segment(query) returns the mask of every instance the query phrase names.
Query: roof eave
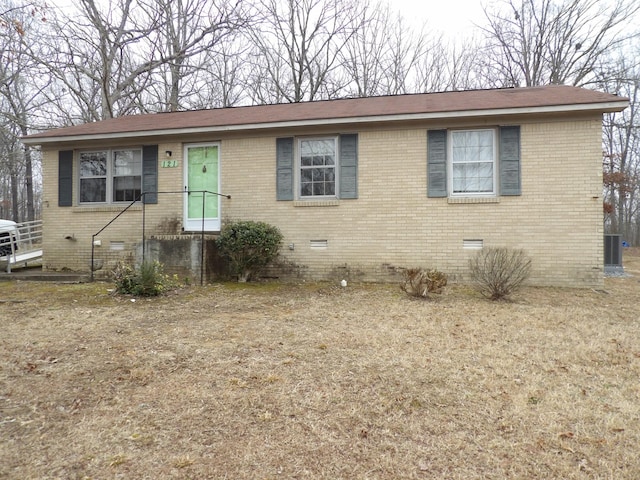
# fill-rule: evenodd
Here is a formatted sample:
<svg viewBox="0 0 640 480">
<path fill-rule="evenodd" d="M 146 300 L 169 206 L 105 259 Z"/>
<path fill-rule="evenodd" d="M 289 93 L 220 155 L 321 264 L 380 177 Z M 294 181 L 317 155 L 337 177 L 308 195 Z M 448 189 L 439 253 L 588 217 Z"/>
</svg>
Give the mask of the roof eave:
<svg viewBox="0 0 640 480">
<path fill-rule="evenodd" d="M 120 139 L 131 139 L 144 137 L 173 135 L 172 136 L 210 133 L 273 129 L 312 126 L 417 121 L 421 120 L 456 119 L 474 117 L 490 117 L 539 114 L 592 112 L 608 113 L 621 111 L 628 107 L 628 99 L 608 102 L 567 105 L 558 105 L 538 107 L 523 107 L 443 112 L 379 115 L 338 118 L 328 118 L 260 123 L 161 129 L 109 133 L 38 137 L 37 134 L 22 138 L 22 142 L 26 145 L 40 145 L 81 141 Z"/>
</svg>

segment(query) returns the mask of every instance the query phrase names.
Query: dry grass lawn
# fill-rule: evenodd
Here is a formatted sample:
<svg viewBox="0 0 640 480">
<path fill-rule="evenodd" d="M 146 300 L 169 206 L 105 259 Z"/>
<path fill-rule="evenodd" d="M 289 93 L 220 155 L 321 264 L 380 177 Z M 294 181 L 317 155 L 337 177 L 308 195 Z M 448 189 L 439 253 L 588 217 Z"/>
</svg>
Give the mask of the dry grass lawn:
<svg viewBox="0 0 640 480">
<path fill-rule="evenodd" d="M 489 302 L 463 286 L 448 287 L 445 293 L 426 301 L 410 299 L 395 285 L 350 285 L 345 289 L 331 285 L 229 284 L 190 288 L 156 300 L 135 300 L 108 294 L 109 284 L 58 285 L 23 282 L 0 283 L 0 478 L 21 479 L 193 478 L 198 479 L 499 479 L 503 478 L 640 479 L 640 256 L 625 256 L 626 270 L 634 276 L 607 279 L 604 291 L 526 288 L 507 302 Z"/>
</svg>

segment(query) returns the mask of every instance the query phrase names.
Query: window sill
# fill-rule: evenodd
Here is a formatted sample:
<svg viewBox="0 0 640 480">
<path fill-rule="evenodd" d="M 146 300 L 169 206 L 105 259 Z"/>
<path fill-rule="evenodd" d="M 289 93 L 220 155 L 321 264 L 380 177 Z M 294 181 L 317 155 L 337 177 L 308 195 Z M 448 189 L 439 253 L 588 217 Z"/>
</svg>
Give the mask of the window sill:
<svg viewBox="0 0 640 480">
<path fill-rule="evenodd" d="M 500 203 L 500 197 L 448 197 L 448 204 L 467 204 L 488 203 Z"/>
<path fill-rule="evenodd" d="M 324 207 L 339 206 L 341 202 L 337 199 L 333 200 L 298 200 L 293 202 L 295 207 Z"/>
<path fill-rule="evenodd" d="M 121 212 L 130 204 L 126 204 L 118 205 L 102 205 L 98 206 L 82 205 L 77 205 L 73 207 L 73 213 L 82 213 L 105 212 Z M 128 211 L 142 211 L 142 205 L 134 205 L 130 207 L 129 206 Z"/>
</svg>

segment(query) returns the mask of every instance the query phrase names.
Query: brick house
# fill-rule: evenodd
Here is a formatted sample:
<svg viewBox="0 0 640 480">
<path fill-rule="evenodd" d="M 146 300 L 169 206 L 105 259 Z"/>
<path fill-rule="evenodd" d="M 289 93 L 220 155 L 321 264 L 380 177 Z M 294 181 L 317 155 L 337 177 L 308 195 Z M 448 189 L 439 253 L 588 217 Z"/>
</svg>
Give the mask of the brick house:
<svg viewBox="0 0 640 480">
<path fill-rule="evenodd" d="M 532 284 L 592 287 L 603 285 L 602 113 L 624 110 L 629 100 L 614 95 L 568 86 L 541 87 L 418 94 L 128 116 L 29 135 L 22 140 L 28 145 L 41 145 L 43 158 L 44 269 L 89 271 L 92 257 L 98 275 L 105 275 L 119 259 L 159 258 L 168 269 L 196 276 L 202 259 L 212 258 L 211 240 L 227 219 L 261 220 L 280 227 L 284 237 L 281 260 L 271 274 L 313 279 L 379 281 L 394 280 L 402 268 L 419 266 L 440 269 L 459 281 L 465 281 L 469 256 L 484 246 L 505 246 L 525 249 L 533 259 Z M 106 228 L 101 230 L 144 191 L 143 202 L 136 202 Z M 215 278 L 215 268 L 210 266 L 206 276 Z"/>
</svg>

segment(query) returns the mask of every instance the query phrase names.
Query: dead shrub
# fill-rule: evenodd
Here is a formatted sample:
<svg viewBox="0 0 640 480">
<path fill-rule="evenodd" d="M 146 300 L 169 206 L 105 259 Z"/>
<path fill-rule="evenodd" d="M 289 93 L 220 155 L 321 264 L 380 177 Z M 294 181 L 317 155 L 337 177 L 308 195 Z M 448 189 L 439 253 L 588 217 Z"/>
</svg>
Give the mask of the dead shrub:
<svg viewBox="0 0 640 480">
<path fill-rule="evenodd" d="M 480 250 L 469 262 L 472 282 L 475 289 L 484 296 L 492 300 L 496 300 L 507 297 L 518 289 L 529 276 L 531 268 L 531 260 L 526 254 L 524 250 L 504 247 L 490 247 Z"/>
<path fill-rule="evenodd" d="M 429 293 L 441 293 L 443 288 L 447 285 L 447 274 L 434 269 L 424 270 L 421 268 L 410 268 L 403 271 L 403 281 L 399 287 L 409 295 L 415 297 L 427 298 Z"/>
</svg>

